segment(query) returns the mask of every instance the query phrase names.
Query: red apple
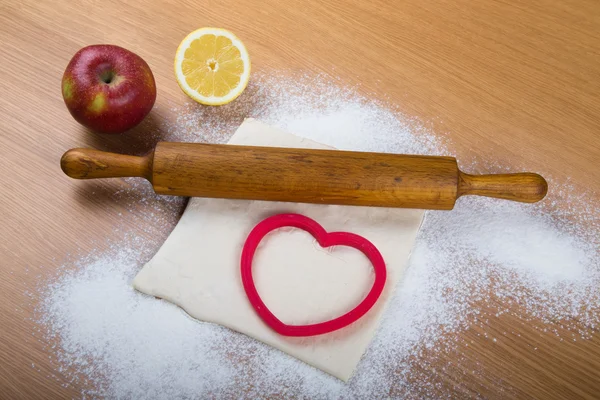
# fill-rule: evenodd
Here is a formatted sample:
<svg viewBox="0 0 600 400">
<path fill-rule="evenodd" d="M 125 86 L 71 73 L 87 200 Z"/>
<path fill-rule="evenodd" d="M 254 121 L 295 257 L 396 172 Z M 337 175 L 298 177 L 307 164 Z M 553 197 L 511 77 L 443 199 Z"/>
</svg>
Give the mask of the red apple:
<svg viewBox="0 0 600 400">
<path fill-rule="evenodd" d="M 140 57 L 134 53 L 120 47 L 112 45 L 92 45 L 83 48 L 76 53 L 69 63 L 64 73 L 62 81 L 62 92 L 64 101 L 71 115 L 81 124 L 95 131 L 106 133 L 121 133 L 138 125 L 151 110 L 156 98 L 156 87 L 153 75 L 147 63 Z"/>
</svg>

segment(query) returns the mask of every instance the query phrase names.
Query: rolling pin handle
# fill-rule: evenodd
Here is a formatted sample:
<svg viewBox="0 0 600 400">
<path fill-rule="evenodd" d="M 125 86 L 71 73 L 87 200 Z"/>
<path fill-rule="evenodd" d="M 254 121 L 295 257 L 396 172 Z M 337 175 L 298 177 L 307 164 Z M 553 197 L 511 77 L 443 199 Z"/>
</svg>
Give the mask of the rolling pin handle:
<svg viewBox="0 0 600 400">
<path fill-rule="evenodd" d="M 470 175 L 459 171 L 458 188 L 457 197 L 464 195 L 476 195 L 496 198 L 528 203 L 533 203 L 541 200 L 546 196 L 548 189 L 548 185 L 545 179 L 537 173 L 530 173 L 499 174 L 491 175 Z"/>
<path fill-rule="evenodd" d="M 100 151 L 92 149 L 76 148 L 68 151 L 61 157 L 61 168 L 65 174 L 72 178 L 77 179 L 112 178 L 119 177 L 143 177 L 151 181 L 153 153 L 140 157 Z"/>
</svg>

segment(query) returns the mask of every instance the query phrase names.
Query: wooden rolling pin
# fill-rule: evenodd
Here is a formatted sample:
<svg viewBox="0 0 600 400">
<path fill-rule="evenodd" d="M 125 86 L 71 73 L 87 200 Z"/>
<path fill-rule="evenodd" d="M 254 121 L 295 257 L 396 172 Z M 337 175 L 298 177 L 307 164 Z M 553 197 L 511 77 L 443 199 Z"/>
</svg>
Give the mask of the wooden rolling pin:
<svg viewBox="0 0 600 400">
<path fill-rule="evenodd" d="M 61 159 L 62 170 L 70 177 L 80 179 L 123 177 L 143 177 L 150 181 L 158 194 L 186 196 L 368 206 L 395 207 L 448 210 L 453 208 L 457 198 L 463 195 L 478 195 L 524 202 L 537 202 L 547 194 L 547 183 L 541 175 L 530 173 L 487 175 L 470 175 L 459 171 L 456 158 L 326 150 L 160 142 L 152 153 L 141 157 L 109 153 L 91 149 L 73 149 L 66 152 Z"/>
</svg>

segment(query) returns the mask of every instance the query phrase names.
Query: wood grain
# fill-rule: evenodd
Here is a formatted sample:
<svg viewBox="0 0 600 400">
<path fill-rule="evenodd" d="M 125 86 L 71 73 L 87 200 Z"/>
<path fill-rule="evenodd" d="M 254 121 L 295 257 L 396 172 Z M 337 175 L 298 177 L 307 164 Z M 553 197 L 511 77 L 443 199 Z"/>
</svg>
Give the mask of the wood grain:
<svg viewBox="0 0 600 400">
<path fill-rule="evenodd" d="M 569 180 L 574 195 L 584 191 L 590 200 L 600 201 L 600 140 L 600 10 L 597 0 L 485 0 L 325 1 L 163 1 L 145 2 L 83 0 L 0 2 L 0 181 L 3 189 L 0 193 L 0 391 L 2 398 L 79 398 L 80 387 L 62 387 L 67 378 L 52 370 L 51 354 L 33 334 L 36 325 L 30 320 L 37 300 L 28 296 L 42 279 L 59 271 L 67 253 L 86 254 L 115 236 L 115 225 L 147 237 L 138 222 L 147 205 L 132 210 L 113 195 L 125 185 L 118 180 L 89 187 L 65 178 L 58 165 L 64 150 L 79 146 L 126 152 L 147 150 L 144 129 L 161 130 L 159 122 L 173 120 L 172 105 L 188 102 L 173 78 L 172 61 L 177 45 L 188 32 L 205 25 L 229 28 L 244 41 L 251 55 L 254 72 L 323 73 L 393 105 L 409 116 L 418 118 L 428 128 L 451 141 L 458 159 L 496 160 L 517 170 L 537 171 L 550 178 L 551 187 Z M 597 398 L 600 391 L 600 340 L 596 334 L 589 340 L 561 341 L 553 334 L 535 329 L 536 321 L 522 321 L 513 315 L 492 316 L 461 335 L 456 353 L 431 353 L 420 360 L 419 377 L 442 395 L 452 393 L 452 397 L 523 398 Z M 107 137 L 91 134 L 72 120 L 61 99 L 60 80 L 70 57 L 82 47 L 94 43 L 115 43 L 142 55 L 154 72 L 158 89 L 158 101 L 146 124 L 125 137 Z M 493 346 L 482 332 L 501 338 Z M 500 172 L 481 166 L 472 173 Z M 571 338 L 571 333 L 557 328 L 562 337 Z"/>
<path fill-rule="evenodd" d="M 459 196 L 477 195 L 531 203 L 542 200 L 548 191 L 547 182 L 540 175 L 533 173 L 470 175 L 459 171 L 455 157 L 447 157 L 313 149 L 299 149 L 195 143 L 181 143 L 159 142 L 153 151 L 141 157 L 81 148 L 68 150 L 61 158 L 61 169 L 70 177 L 78 179 L 95 179 L 125 177 L 144 177 L 151 182 L 156 193 L 165 195 L 328 204 L 444 210 L 451 210 Z"/>
<path fill-rule="evenodd" d="M 127 177 L 144 177 L 150 180 L 152 179 L 152 164 L 154 153 L 150 153 L 144 156 L 135 156 L 102 151 L 94 149 L 84 148 L 70 149 L 61 157 L 60 164 L 61 168 L 66 175 L 76 179 L 114 178 Z"/>
</svg>

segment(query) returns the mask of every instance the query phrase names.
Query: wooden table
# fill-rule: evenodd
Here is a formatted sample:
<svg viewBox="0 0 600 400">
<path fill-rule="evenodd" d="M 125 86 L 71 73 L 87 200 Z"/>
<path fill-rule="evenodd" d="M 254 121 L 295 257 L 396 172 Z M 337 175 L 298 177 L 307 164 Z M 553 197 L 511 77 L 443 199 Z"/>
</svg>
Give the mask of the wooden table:
<svg viewBox="0 0 600 400">
<path fill-rule="evenodd" d="M 371 96 L 386 96 L 408 115 L 418 117 L 435 132 L 449 135 L 457 154 L 506 162 L 544 173 L 560 184 L 570 177 L 575 189 L 586 188 L 599 201 L 600 178 L 600 9 L 597 0 L 489 0 L 319 1 L 156 1 L 151 3 L 91 0 L 78 2 L 70 1 L 1 2 L 0 15 L 0 199 L 0 398 L 78 397 L 78 388 L 63 388 L 60 381 L 46 378 L 52 369 L 42 343 L 31 339 L 35 301 L 26 295 L 40 279 L 58 269 L 68 252 L 86 253 L 113 236 L 116 222 L 136 230 L 136 215 L 108 196 L 99 196 L 62 175 L 58 161 L 64 149 L 84 145 L 114 149 L 128 139 L 91 135 L 70 118 L 60 96 L 60 78 L 70 57 L 82 46 L 95 43 L 119 44 L 143 56 L 154 71 L 159 91 L 155 119 L 169 118 L 169 103 L 182 104 L 185 100 L 173 77 L 172 61 L 177 44 L 189 31 L 202 26 L 227 27 L 241 37 L 249 49 L 255 71 L 321 72 L 338 77 L 346 84 L 358 84 Z M 475 328 L 463 333 L 460 365 L 444 374 L 423 369 L 420 373 L 441 384 L 440 394 L 454 391 L 456 397 L 480 395 L 484 397 L 591 398 L 600 396 L 600 337 L 567 343 L 520 324 L 513 317 L 503 316 L 489 321 L 488 331 L 497 332 L 518 329 L 521 336 L 509 336 L 492 349 Z M 97 185 L 105 194 L 115 190 L 114 182 Z"/>
</svg>

